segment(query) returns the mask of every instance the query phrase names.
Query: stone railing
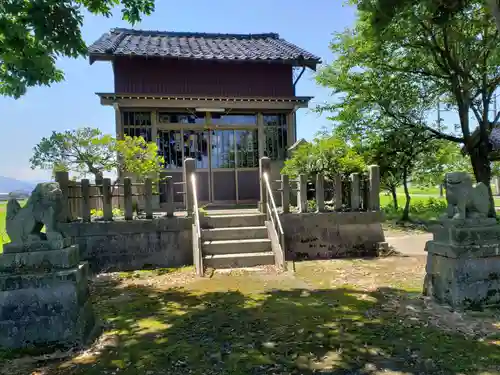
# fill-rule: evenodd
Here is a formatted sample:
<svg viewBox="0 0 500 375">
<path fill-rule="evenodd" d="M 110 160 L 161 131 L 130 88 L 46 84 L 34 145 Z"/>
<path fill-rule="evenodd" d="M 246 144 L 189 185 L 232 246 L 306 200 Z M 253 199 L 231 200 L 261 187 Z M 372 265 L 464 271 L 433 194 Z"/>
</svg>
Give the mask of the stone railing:
<svg viewBox="0 0 500 375">
<path fill-rule="evenodd" d="M 68 172 L 58 172 L 56 175 L 56 181 L 58 182 L 64 198 L 61 221 L 66 222 L 80 219 L 86 222 L 90 222 L 92 211 L 101 211 L 103 220 L 108 221 L 113 219 L 113 209 L 123 210 L 123 215 L 125 220 L 132 220 L 134 212 L 139 209 L 143 210 L 147 218 L 153 218 L 153 208 L 157 205 L 159 192 L 154 191 L 152 179 L 148 178 L 142 183 L 134 183 L 131 178 L 124 178 L 122 183 L 112 183 L 109 178 L 104 178 L 101 184 L 91 184 L 88 179 L 83 179 L 79 181 L 68 180 Z M 163 191 L 167 196 L 166 200 L 168 203 L 166 207 L 167 216 L 173 216 L 174 211 L 173 198 L 173 186 L 171 178 L 167 178 L 160 183 L 165 185 Z"/>
<path fill-rule="evenodd" d="M 341 212 L 380 211 L 380 182 L 379 167 L 375 165 L 369 167 L 367 172 L 363 174 L 354 173 L 350 175 L 348 179 L 338 173 L 332 181 L 326 181 L 324 175 L 318 174 L 314 176 L 314 183 L 308 183 L 309 176 L 303 174 L 292 180 L 286 175 L 281 175 L 281 180 L 274 181 L 280 184 L 279 188 L 272 189 L 279 194 L 283 213 L 290 213 L 290 198 L 295 192 L 298 212 L 304 213 L 310 211 L 308 201 L 314 200 L 316 206 L 314 211 L 319 212 L 337 211 Z"/>
</svg>

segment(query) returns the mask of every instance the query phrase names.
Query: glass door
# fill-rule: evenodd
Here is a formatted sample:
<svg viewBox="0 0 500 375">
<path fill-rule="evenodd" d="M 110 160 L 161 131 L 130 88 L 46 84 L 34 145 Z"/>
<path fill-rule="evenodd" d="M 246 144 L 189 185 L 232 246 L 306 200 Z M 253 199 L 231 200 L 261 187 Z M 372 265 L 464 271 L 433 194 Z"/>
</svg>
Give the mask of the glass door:
<svg viewBox="0 0 500 375">
<path fill-rule="evenodd" d="M 212 199 L 213 202 L 236 202 L 236 181 L 235 168 L 236 164 L 235 160 L 236 156 L 235 130 L 221 130 L 217 129 L 210 132 L 211 151 L 210 154 L 211 181 Z"/>
<path fill-rule="evenodd" d="M 208 130 L 197 130 L 183 130 L 184 158 L 191 158 L 195 159 L 197 178 L 197 195 L 200 202 L 207 202 L 211 201 L 210 166 L 210 135 Z"/>
</svg>

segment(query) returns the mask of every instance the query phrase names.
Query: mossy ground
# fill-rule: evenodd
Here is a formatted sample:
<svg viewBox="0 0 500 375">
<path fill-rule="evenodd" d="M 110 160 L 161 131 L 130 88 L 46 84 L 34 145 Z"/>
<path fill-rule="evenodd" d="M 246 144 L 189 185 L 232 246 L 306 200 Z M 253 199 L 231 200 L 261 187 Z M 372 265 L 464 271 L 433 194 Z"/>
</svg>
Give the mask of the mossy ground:
<svg viewBox="0 0 500 375">
<path fill-rule="evenodd" d="M 207 278 L 196 279 L 191 268 L 102 275 L 93 282 L 93 298 L 96 311 L 104 323 L 104 334 L 85 352 L 62 353 L 64 357 L 28 357 L 5 361 L 5 374 L 149 374 L 309 374 L 320 371 L 330 374 L 500 374 L 500 320 L 495 311 L 461 314 L 431 303 L 420 297 L 424 268 L 424 258 L 391 257 L 373 260 L 349 260 L 297 262 L 297 272 L 277 274 L 274 270 L 218 272 Z"/>
</svg>

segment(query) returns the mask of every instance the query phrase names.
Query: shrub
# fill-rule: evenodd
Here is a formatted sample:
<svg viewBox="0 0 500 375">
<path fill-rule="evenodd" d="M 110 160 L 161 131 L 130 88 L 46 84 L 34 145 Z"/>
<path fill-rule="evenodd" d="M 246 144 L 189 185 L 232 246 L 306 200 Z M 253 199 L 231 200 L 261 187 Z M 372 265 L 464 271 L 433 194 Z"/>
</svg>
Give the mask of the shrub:
<svg viewBox="0 0 500 375">
<path fill-rule="evenodd" d="M 446 200 L 430 197 L 426 199 L 418 198 L 413 198 L 410 202 L 410 217 L 420 220 L 432 220 L 437 219 L 445 212 L 447 205 Z M 402 218 L 403 210 L 402 204 L 399 209 L 395 210 L 393 205 L 394 204 L 390 203 L 381 208 L 385 214 L 388 219 L 399 219 L 401 216 Z"/>
</svg>

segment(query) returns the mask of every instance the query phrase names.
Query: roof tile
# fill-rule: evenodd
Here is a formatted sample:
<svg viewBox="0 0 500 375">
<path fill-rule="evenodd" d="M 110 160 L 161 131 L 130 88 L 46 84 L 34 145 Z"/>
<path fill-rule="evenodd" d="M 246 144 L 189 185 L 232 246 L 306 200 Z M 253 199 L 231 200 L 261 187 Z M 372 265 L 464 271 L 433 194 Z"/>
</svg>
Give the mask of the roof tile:
<svg viewBox="0 0 500 375">
<path fill-rule="evenodd" d="M 313 68 L 320 62 L 320 58 L 299 47 L 280 38 L 278 34 L 273 33 L 263 34 L 221 34 L 148 31 L 125 29 L 113 29 L 101 37 L 89 47 L 91 61 L 100 56 L 121 55 L 155 56 L 194 59 L 215 60 L 238 60 L 271 61 L 289 62 L 295 65 L 300 61 L 304 64 Z"/>
</svg>

